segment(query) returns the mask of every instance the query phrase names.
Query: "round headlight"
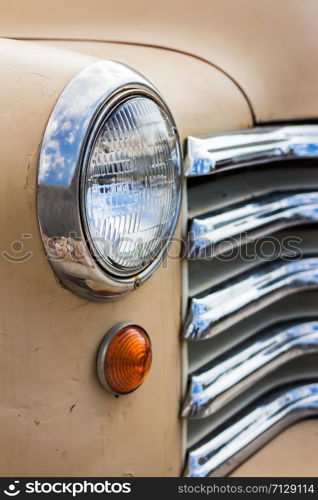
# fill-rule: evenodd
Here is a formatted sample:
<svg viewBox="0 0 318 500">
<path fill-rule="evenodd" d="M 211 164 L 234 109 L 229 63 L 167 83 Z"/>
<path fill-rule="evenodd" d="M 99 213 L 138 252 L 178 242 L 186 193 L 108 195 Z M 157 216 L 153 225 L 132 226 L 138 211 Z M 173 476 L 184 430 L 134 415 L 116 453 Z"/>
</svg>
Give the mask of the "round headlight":
<svg viewBox="0 0 318 500">
<path fill-rule="evenodd" d="M 172 238 L 179 214 L 181 194 L 182 158 L 179 137 L 169 109 L 157 91 L 147 80 L 127 66 L 111 61 L 100 61 L 87 67 L 72 80 L 62 93 L 52 113 L 44 136 L 40 156 L 38 178 L 38 215 L 43 242 L 49 259 L 55 271 L 66 286 L 84 296 L 99 299 L 117 296 L 141 285 L 156 269 L 165 255 Z"/>
<path fill-rule="evenodd" d="M 83 185 L 83 211 L 91 243 L 99 263 L 112 273 L 121 276 L 129 276 L 143 269 L 155 260 L 170 240 L 174 230 L 179 208 L 180 196 L 180 160 L 178 140 L 175 127 L 167 113 L 157 102 L 147 96 L 137 96 L 126 99 L 103 119 L 94 137 L 84 174 Z"/>
</svg>

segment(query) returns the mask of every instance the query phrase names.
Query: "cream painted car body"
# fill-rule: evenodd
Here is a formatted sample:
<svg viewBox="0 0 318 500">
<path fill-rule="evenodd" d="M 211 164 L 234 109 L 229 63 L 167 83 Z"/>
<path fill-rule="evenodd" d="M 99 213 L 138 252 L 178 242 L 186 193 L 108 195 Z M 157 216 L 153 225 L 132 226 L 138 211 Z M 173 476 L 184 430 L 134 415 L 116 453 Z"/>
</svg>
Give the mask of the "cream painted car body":
<svg viewBox="0 0 318 500">
<path fill-rule="evenodd" d="M 177 476 L 181 473 L 184 447 L 181 422 L 178 417 L 182 388 L 182 346 L 179 335 L 181 320 L 181 263 L 171 259 L 140 289 L 113 302 L 95 303 L 79 297 L 61 286 L 46 259 L 39 232 L 36 209 L 36 176 L 39 150 L 46 124 L 56 101 L 66 85 L 82 68 L 99 59 L 112 59 L 124 62 L 145 75 L 161 92 L 171 109 L 183 140 L 189 135 L 199 135 L 251 127 L 256 122 L 314 119 L 318 117 L 318 83 L 316 23 L 318 8 L 316 0 L 295 1 L 291 0 L 211 0 L 162 2 L 98 0 L 47 3 L 33 0 L 26 7 L 21 2 L 1 0 L 0 41 L 1 73 L 0 121 L 1 189 L 1 317 L 0 322 L 2 387 L 0 417 L 1 439 L 0 474 L 30 476 Z M 154 360 L 150 376 L 141 388 L 128 396 L 116 398 L 103 390 L 96 377 L 95 360 L 99 344 L 108 329 L 120 321 L 135 321 L 148 330 L 153 342 Z M 316 475 L 317 422 L 303 422 L 285 432 L 236 471 L 234 475 Z M 21 240 L 30 257 L 25 263 L 14 263 L 5 257 L 4 252 L 20 256 L 11 248 L 12 242 Z M 299 442 L 303 443 L 296 458 L 289 460 L 290 452 Z M 184 221 L 181 213 L 179 232 Z M 30 233 L 31 239 L 21 238 Z"/>
</svg>

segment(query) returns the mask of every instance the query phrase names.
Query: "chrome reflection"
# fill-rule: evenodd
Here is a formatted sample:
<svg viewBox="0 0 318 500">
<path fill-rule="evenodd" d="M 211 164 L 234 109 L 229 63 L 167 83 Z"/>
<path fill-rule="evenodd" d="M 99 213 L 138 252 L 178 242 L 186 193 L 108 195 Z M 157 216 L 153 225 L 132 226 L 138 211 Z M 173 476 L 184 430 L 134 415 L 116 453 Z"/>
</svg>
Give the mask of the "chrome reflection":
<svg viewBox="0 0 318 500">
<path fill-rule="evenodd" d="M 246 317 L 251 315 L 283 297 L 300 291 L 318 288 L 318 258 L 305 258 L 300 260 L 289 262 L 279 261 L 272 265 L 261 266 L 257 272 L 247 273 L 217 289 L 211 290 L 191 299 L 189 312 L 184 331 L 184 338 L 196 340 L 211 337 Z"/>
<path fill-rule="evenodd" d="M 318 320 L 294 325 L 284 329 L 266 332 L 257 335 L 228 351 L 221 356 L 191 375 L 189 385 L 182 412 L 182 417 L 207 417 L 280 366 L 294 358 L 318 352 Z"/>
<path fill-rule="evenodd" d="M 188 177 L 208 174 L 232 168 L 273 161 L 282 160 L 314 158 L 318 157 L 318 125 L 300 125 L 298 126 L 260 127 L 234 132 L 228 134 L 200 137 L 189 137 L 187 146 L 186 173 Z"/>
<path fill-rule="evenodd" d="M 190 227 L 189 238 L 189 258 L 194 259 L 202 259 L 215 256 L 225 251 L 227 246 L 231 249 L 244 244 L 249 240 L 267 235 L 279 230 L 299 224 L 306 224 L 318 222 L 318 192 L 304 192 L 302 193 L 287 193 L 275 194 L 259 198 L 252 202 L 239 204 L 229 208 L 225 211 L 204 215 L 193 219 Z"/>
<path fill-rule="evenodd" d="M 124 64 L 113 61 L 98 61 L 87 66 L 70 81 L 63 91 L 54 107 L 43 138 L 39 161 L 37 193 L 37 208 L 41 234 L 47 257 L 59 279 L 71 290 L 88 299 L 103 300 L 119 296 L 138 287 L 149 278 L 167 253 L 169 242 L 168 238 L 159 255 L 143 270 L 128 277 L 118 276 L 106 271 L 99 263 L 94 251 L 94 242 L 86 228 L 81 207 L 83 200 L 81 185 L 83 181 L 83 169 L 84 157 L 89 154 L 91 145 L 101 121 L 122 102 L 129 98 L 139 96 L 149 97 L 161 107 L 174 124 L 171 114 L 155 87 L 141 75 Z M 178 153 L 176 152 L 176 160 L 180 158 L 180 147 L 178 139 Z"/>
<path fill-rule="evenodd" d="M 318 415 L 318 383 L 299 385 L 281 391 L 263 401 L 254 404 L 250 409 L 243 412 L 237 417 L 215 431 L 196 446 L 189 450 L 185 473 L 186 477 L 221 477 L 228 474 L 275 436 L 294 423 L 302 419 Z"/>
</svg>

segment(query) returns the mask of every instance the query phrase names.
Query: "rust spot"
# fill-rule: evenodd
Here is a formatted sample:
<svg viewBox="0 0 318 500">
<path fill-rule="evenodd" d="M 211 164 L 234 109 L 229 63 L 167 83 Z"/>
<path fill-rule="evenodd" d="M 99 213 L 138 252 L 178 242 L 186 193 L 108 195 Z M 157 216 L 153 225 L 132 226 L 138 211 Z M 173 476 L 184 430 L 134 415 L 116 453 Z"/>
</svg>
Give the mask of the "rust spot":
<svg viewBox="0 0 318 500">
<path fill-rule="evenodd" d="M 70 408 L 69 412 L 72 413 L 73 409 L 75 408 L 76 404 L 73 404 Z"/>
</svg>

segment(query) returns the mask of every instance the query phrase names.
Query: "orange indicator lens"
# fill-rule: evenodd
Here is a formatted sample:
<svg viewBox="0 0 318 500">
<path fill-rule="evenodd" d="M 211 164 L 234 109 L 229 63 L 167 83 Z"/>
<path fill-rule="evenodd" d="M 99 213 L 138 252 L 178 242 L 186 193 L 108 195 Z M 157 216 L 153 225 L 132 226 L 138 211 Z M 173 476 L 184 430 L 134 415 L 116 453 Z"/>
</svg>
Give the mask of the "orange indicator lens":
<svg viewBox="0 0 318 500">
<path fill-rule="evenodd" d="M 151 342 L 146 332 L 141 327 L 134 325 L 128 325 L 121 328 L 113 337 L 108 346 L 104 360 L 104 375 L 107 384 L 112 391 L 118 394 L 123 394 L 128 393 L 136 389 L 143 383 L 149 372 L 152 360 L 152 353 Z"/>
</svg>

